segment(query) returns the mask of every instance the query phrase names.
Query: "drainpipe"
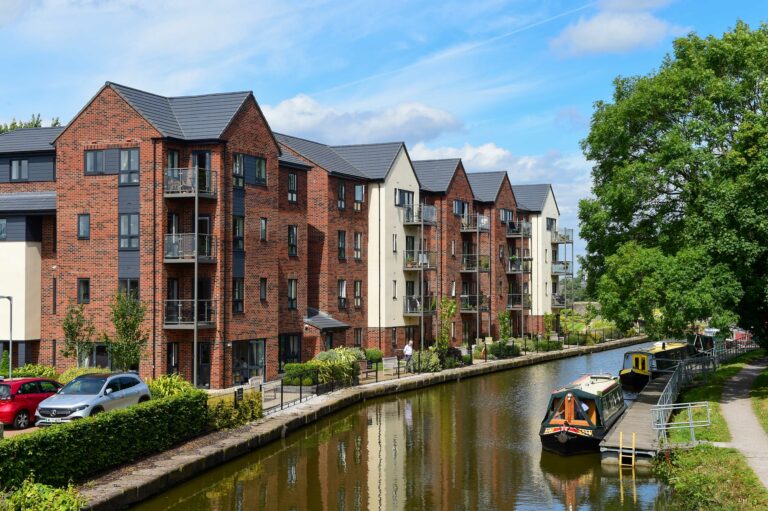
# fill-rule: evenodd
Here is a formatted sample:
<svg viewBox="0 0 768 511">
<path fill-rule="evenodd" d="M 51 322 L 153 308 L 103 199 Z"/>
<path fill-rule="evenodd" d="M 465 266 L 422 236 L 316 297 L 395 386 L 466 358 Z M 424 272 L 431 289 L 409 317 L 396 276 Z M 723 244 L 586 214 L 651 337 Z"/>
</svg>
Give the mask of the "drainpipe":
<svg viewBox="0 0 768 511">
<path fill-rule="evenodd" d="M 152 264 L 152 281 L 153 279 L 152 293 L 152 379 L 156 378 L 156 340 L 157 294 L 157 276 L 156 272 L 157 252 L 156 248 L 157 246 L 157 174 L 157 139 L 152 138 L 153 148 L 153 213 L 152 217 L 153 221 Z"/>
<path fill-rule="evenodd" d="M 383 248 L 381 226 L 381 217 L 382 199 L 380 191 L 381 187 L 379 182 L 377 185 L 377 194 L 379 202 L 379 209 L 377 221 L 378 221 L 379 240 L 380 242 L 378 252 L 378 290 L 379 294 L 378 305 L 378 338 L 379 350 L 382 351 L 381 313 L 382 298 L 381 291 L 382 284 L 381 283 L 381 256 Z"/>
</svg>

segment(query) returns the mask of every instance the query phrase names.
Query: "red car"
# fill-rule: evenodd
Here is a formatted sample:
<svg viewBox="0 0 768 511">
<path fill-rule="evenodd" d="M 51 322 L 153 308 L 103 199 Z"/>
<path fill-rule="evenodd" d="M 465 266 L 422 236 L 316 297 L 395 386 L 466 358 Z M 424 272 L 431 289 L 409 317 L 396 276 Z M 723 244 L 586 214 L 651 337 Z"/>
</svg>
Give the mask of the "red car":
<svg viewBox="0 0 768 511">
<path fill-rule="evenodd" d="M 0 423 L 11 425 L 16 429 L 23 429 L 28 427 L 35 414 L 38 404 L 45 399 L 58 392 L 62 385 L 55 381 L 43 378 L 15 378 L 11 379 L 0 380 Z"/>
</svg>

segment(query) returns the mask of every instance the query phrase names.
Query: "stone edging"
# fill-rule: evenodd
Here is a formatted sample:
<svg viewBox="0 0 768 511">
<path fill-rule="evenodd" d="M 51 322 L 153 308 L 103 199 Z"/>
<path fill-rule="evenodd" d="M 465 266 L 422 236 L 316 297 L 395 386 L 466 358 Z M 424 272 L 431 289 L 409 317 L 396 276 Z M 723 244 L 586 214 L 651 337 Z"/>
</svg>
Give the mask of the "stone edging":
<svg viewBox="0 0 768 511">
<path fill-rule="evenodd" d="M 206 471 L 264 446 L 324 417 L 365 400 L 439 384 L 535 364 L 618 348 L 644 342 L 646 337 L 641 336 L 610 341 L 596 345 L 534 354 L 442 371 L 438 373 L 426 373 L 347 388 L 314 398 L 306 402 L 273 414 L 259 421 L 234 430 L 227 437 L 200 448 L 194 453 L 178 454 L 156 462 L 153 468 L 139 468 L 142 462 L 136 463 L 136 470 L 116 481 L 92 481 L 82 486 L 81 492 L 89 503 L 88 509 L 99 511 L 123 509 L 161 493 Z"/>
</svg>

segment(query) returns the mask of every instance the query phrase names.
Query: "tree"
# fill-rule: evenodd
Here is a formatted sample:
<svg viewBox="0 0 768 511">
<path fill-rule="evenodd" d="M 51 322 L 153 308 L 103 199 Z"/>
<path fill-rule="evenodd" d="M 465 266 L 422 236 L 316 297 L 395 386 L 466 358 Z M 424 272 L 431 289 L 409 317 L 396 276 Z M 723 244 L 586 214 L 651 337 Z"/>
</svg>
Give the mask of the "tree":
<svg viewBox="0 0 768 511">
<path fill-rule="evenodd" d="M 81 366 L 92 348 L 95 329 L 91 320 L 85 316 L 83 305 L 76 305 L 70 304 L 67 309 L 62 325 L 64 336 L 64 348 L 62 351 L 62 356 L 75 358 L 77 367 Z"/>
<path fill-rule="evenodd" d="M 0 134 L 22 128 L 37 128 L 42 127 L 42 122 L 40 114 L 33 114 L 29 121 L 18 121 L 14 118 L 10 123 L 0 124 Z M 50 126 L 55 127 L 60 126 L 61 124 L 57 116 L 51 120 Z"/>
<path fill-rule="evenodd" d="M 582 237 L 587 241 L 587 255 L 583 261 L 588 277 L 588 295 L 599 296 L 604 315 L 622 327 L 639 315 L 652 326 L 656 335 L 678 332 L 693 321 L 713 317 L 717 322 L 742 320 L 742 325 L 764 334 L 768 325 L 768 128 L 766 82 L 768 63 L 764 49 L 768 44 L 768 24 L 754 30 L 740 22 L 721 38 L 690 35 L 675 41 L 673 54 L 666 57 L 658 70 L 643 76 L 616 78 L 613 102 L 596 102 L 590 132 L 582 145 L 586 157 L 594 163 L 592 171 L 594 198 L 580 201 L 579 210 Z M 652 319 L 657 308 L 661 314 L 658 320 Z"/>
<path fill-rule="evenodd" d="M 512 336 L 510 317 L 509 311 L 505 310 L 500 312 L 497 316 L 499 328 L 499 341 L 507 342 Z"/>
<path fill-rule="evenodd" d="M 436 341 L 436 350 L 441 362 L 444 361 L 451 343 L 451 325 L 457 310 L 457 305 L 455 300 L 445 297 L 443 297 L 440 303 L 440 329 Z"/>
<path fill-rule="evenodd" d="M 545 331 L 545 337 L 547 341 L 551 340 L 551 336 L 554 329 L 555 317 L 554 313 L 544 313 L 543 318 L 544 327 Z"/>
<path fill-rule="evenodd" d="M 103 333 L 103 339 L 109 350 L 113 368 L 120 370 L 128 370 L 138 368 L 142 353 L 146 347 L 148 336 L 142 328 L 146 313 L 146 306 L 133 294 L 118 292 L 110 305 L 112 322 L 115 330 L 115 337 L 110 337 L 107 333 Z"/>
</svg>

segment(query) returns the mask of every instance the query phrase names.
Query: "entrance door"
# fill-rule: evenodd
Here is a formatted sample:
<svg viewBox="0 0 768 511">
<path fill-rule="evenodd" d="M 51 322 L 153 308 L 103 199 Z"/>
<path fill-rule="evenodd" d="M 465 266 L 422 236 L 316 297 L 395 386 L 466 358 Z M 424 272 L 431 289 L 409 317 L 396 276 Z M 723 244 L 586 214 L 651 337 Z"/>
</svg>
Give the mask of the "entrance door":
<svg viewBox="0 0 768 511">
<path fill-rule="evenodd" d="M 238 385 L 247 384 L 251 378 L 257 377 L 261 377 L 262 381 L 265 373 L 265 340 L 253 340 L 251 341 L 241 341 L 233 342 L 233 384 Z"/>
<path fill-rule="evenodd" d="M 210 388 L 211 355 L 211 342 L 198 342 L 198 387 Z"/>
</svg>

